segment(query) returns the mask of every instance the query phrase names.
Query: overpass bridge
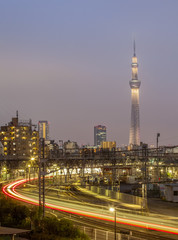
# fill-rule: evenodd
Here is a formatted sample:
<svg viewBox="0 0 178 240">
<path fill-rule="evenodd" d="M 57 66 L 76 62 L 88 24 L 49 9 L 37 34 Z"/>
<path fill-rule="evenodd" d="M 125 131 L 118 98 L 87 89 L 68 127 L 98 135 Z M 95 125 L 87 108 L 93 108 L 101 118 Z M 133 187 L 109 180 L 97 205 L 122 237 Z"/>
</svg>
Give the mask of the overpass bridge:
<svg viewBox="0 0 178 240">
<path fill-rule="evenodd" d="M 133 175 L 140 176 L 141 179 L 147 179 L 151 174 L 153 181 L 160 180 L 164 180 L 169 177 L 176 177 L 178 174 L 178 153 L 174 153 L 175 146 L 172 147 L 146 148 L 127 150 L 121 150 L 117 151 L 114 149 L 110 151 L 107 149 L 100 149 L 95 152 L 89 149 L 79 149 L 68 151 L 67 152 L 62 150 L 59 152 L 57 156 L 50 155 L 46 157 L 41 150 L 38 158 L 32 160 L 30 157 L 22 156 L 0 156 L 0 170 L 12 175 L 16 173 L 14 172 L 24 171 L 24 173 L 28 174 L 32 171 L 38 173 L 40 168 L 49 173 L 55 172 L 66 169 L 66 175 L 70 175 L 73 170 L 77 170 L 81 177 L 85 177 L 86 169 L 90 169 L 91 175 L 95 169 L 100 169 L 103 175 L 108 172 L 112 175 L 112 181 L 115 182 L 118 174 L 119 176 L 126 175 Z"/>
</svg>

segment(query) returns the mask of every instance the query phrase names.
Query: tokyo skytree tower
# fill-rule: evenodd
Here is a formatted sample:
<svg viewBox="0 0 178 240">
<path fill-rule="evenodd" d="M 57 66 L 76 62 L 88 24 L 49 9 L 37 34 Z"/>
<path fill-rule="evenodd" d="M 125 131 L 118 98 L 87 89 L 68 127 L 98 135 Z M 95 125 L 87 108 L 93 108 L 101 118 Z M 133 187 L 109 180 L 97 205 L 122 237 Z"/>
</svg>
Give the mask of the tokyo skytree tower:
<svg viewBox="0 0 178 240">
<path fill-rule="evenodd" d="M 130 132 L 129 141 L 129 145 L 140 145 L 140 128 L 139 109 L 139 88 L 141 83 L 138 79 L 138 66 L 137 59 L 135 51 L 135 40 L 134 43 L 134 54 L 132 58 L 132 80 L 130 81 L 129 82 L 131 89 L 131 121 Z"/>
</svg>

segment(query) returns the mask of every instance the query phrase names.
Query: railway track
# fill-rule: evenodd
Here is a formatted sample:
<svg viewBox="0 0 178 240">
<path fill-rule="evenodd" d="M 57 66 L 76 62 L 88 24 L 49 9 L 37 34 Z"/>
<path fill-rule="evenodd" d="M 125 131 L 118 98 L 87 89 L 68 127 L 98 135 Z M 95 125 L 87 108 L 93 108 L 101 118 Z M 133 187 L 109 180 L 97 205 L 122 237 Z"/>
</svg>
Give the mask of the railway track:
<svg viewBox="0 0 178 240">
<path fill-rule="evenodd" d="M 64 217 L 69 219 L 73 221 L 75 225 L 79 226 L 92 227 L 90 228 L 100 229 L 106 231 L 113 231 L 114 227 L 114 223 L 112 222 L 106 222 L 108 221 L 94 219 L 82 216 L 78 216 L 78 215 L 65 212 L 60 212 L 56 210 L 48 210 L 49 213 L 57 215 L 58 218 Z M 152 230 L 148 230 L 140 229 L 139 231 L 134 229 L 136 228 L 135 227 L 122 225 L 117 223 L 117 232 L 120 233 L 129 235 L 131 231 L 132 232 L 132 236 L 135 237 L 147 240 L 166 240 L 177 239 L 177 237 L 176 236 L 164 233 L 160 233 Z M 67 195 L 76 200 L 75 194 L 68 190 L 64 195 L 68 196 Z M 24 189 L 18 189 L 20 190 L 19 192 L 23 193 L 28 192 Z M 58 198 L 52 196 L 48 196 L 48 198 L 52 199 L 56 199 Z M 78 204 L 81 204 L 81 201 L 77 200 Z M 65 199 L 66 202 L 70 200 Z M 86 204 L 90 205 L 89 203 Z M 85 202 L 82 203 L 85 204 Z"/>
<path fill-rule="evenodd" d="M 51 212 L 54 213 L 55 212 L 55 215 L 59 218 L 64 217 L 73 221 L 76 226 L 80 226 L 91 227 L 95 229 L 97 228 L 98 229 L 106 231 L 113 231 L 114 227 L 113 223 L 111 223 L 103 221 L 97 221 L 97 220 L 84 217 L 80 217 L 76 215 L 63 212 L 59 212 L 54 210 L 54 211 Z M 147 240 L 168 240 L 177 239 L 177 237 L 173 236 L 163 236 L 161 233 L 161 235 L 154 231 L 148 230 L 145 231 L 143 230 L 138 231 L 136 230 L 132 227 L 128 227 L 126 228 L 119 224 L 117 224 L 117 233 L 125 234 L 126 235 L 130 235 L 132 232 L 132 236 L 135 237 Z"/>
</svg>

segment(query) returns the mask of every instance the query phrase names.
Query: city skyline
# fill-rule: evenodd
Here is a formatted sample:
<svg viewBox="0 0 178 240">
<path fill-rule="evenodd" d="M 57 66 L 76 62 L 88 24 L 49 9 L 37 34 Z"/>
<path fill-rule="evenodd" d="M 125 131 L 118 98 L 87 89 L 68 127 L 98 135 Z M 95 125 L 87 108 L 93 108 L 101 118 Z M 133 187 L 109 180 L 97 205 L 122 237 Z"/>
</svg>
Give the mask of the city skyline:
<svg viewBox="0 0 178 240">
<path fill-rule="evenodd" d="M 178 51 L 177 44 L 178 34 L 176 28 L 178 18 L 176 10 L 178 6 L 178 1 L 167 1 L 163 0 L 144 2 L 140 0 L 132 1 L 109 1 L 102 0 L 86 2 L 80 1 L 75 2 L 69 1 L 62 2 L 58 1 L 50 2 L 41 0 L 36 3 L 18 0 L 14 2 L 0 1 L 0 28 L 1 34 L 0 47 L 1 51 L 0 58 L 0 77 L 1 81 L 0 110 L 0 125 L 4 125 L 15 113 L 18 108 L 21 119 L 31 119 L 37 123 L 41 119 L 48 119 L 50 123 L 50 138 L 56 140 L 60 139 L 76 141 L 80 144 L 93 144 L 93 126 L 100 124 L 107 127 L 107 135 L 108 141 L 116 140 L 117 145 L 128 144 L 130 120 L 130 90 L 127 85 L 131 75 L 130 60 L 132 49 L 133 35 L 137 44 L 137 54 L 139 58 L 139 78 L 143 80 L 140 95 L 141 141 L 151 144 L 156 144 L 156 134 L 160 132 L 159 145 L 178 145 L 177 122 L 178 118 L 177 71 L 177 59 Z"/>
</svg>

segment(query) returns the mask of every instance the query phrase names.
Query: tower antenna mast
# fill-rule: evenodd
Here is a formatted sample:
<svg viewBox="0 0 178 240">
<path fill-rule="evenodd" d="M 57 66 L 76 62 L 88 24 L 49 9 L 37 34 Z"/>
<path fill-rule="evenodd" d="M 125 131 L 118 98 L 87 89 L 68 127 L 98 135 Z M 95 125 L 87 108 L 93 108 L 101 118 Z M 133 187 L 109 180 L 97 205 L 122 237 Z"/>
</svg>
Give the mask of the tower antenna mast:
<svg viewBox="0 0 178 240">
<path fill-rule="evenodd" d="M 136 49 L 135 38 L 134 40 L 134 47 L 133 45 L 134 51 L 134 58 L 136 55 Z"/>
<path fill-rule="evenodd" d="M 129 145 L 140 145 L 140 126 L 139 107 L 139 90 L 141 82 L 138 79 L 138 66 L 136 54 L 135 39 L 133 45 L 134 54 L 132 58 L 132 78 L 129 83 L 130 84 L 131 92 L 131 121 L 130 132 L 129 141 Z"/>
</svg>

